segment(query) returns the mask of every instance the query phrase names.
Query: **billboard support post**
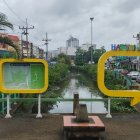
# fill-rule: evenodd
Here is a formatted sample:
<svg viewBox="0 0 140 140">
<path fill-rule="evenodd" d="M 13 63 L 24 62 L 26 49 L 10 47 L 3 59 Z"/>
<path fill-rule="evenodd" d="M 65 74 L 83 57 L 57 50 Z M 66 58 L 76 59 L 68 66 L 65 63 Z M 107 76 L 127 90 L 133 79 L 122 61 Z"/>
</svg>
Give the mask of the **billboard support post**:
<svg viewBox="0 0 140 140">
<path fill-rule="evenodd" d="M 41 95 L 39 93 L 38 98 L 38 113 L 36 117 L 37 118 L 42 118 L 41 109 Z"/>
<path fill-rule="evenodd" d="M 4 107 L 5 109 L 4 105 L 4 101 L 2 101 L 2 114 L 4 114 Z M 2 94 L 2 99 L 4 99 L 4 94 Z"/>
<path fill-rule="evenodd" d="M 9 102 L 10 98 L 10 96 L 11 95 L 7 94 L 7 113 L 5 117 L 6 118 L 11 118 L 12 116 L 10 114 L 10 100 Z"/>
<path fill-rule="evenodd" d="M 110 110 L 110 98 L 108 98 L 108 109 L 107 113 L 106 118 L 112 118 Z"/>
</svg>

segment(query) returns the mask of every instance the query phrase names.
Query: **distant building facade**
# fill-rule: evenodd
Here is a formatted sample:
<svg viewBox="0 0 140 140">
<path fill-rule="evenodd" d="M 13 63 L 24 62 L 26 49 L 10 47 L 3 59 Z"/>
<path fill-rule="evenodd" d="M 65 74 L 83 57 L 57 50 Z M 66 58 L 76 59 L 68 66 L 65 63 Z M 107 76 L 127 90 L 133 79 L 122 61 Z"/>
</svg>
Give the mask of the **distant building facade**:
<svg viewBox="0 0 140 140">
<path fill-rule="evenodd" d="M 22 57 L 25 58 L 38 58 L 45 59 L 45 55 L 43 54 L 45 54 L 44 50 L 40 48 L 36 45 L 35 45 L 32 43 L 25 41 L 22 40 L 22 44 L 21 42 L 22 46 L 21 44 L 22 48 Z"/>
<path fill-rule="evenodd" d="M 0 33 L 0 36 L 3 37 L 7 37 L 17 46 L 21 45 L 20 44 L 20 40 L 19 37 L 15 35 L 11 35 L 4 33 Z M 13 52 L 15 52 L 15 49 L 12 47 L 6 44 L 2 43 L 0 43 L 0 50 L 5 50 Z"/>
<path fill-rule="evenodd" d="M 88 51 L 91 46 L 91 44 L 89 43 L 86 43 L 82 44 L 80 48 L 83 50 Z M 92 44 L 93 48 L 93 50 L 96 50 L 96 44 Z"/>
<path fill-rule="evenodd" d="M 0 58 L 13 57 L 14 57 L 16 53 L 15 54 L 16 50 L 12 47 L 7 44 L 1 43 L 0 44 Z M 6 37 L 10 39 L 15 45 L 19 47 L 20 43 L 20 40 L 18 36 L 14 35 L 10 35 L 6 33 L 0 33 L 1 38 L 2 37 Z"/>
<path fill-rule="evenodd" d="M 15 45 L 19 47 L 20 53 L 22 54 L 22 58 L 38 58 L 45 59 L 45 53 L 43 49 L 39 48 L 39 46 L 33 44 L 33 43 L 22 40 L 20 40 L 20 38 L 16 35 L 10 35 L 6 33 L 0 33 L 0 36 L 3 37 L 8 37 Z M 6 44 L 2 43 L 0 43 L 0 57 L 2 58 L 4 56 L 10 56 L 17 51 L 12 47 Z"/>
<path fill-rule="evenodd" d="M 83 44 L 79 47 L 80 46 L 74 47 L 61 47 L 56 50 L 50 51 L 49 51 L 48 55 L 49 59 L 55 57 L 56 57 L 60 54 L 63 53 L 73 59 L 75 58 L 77 49 L 79 48 L 83 50 L 88 51 L 89 49 L 90 46 L 91 48 L 91 44 L 87 43 L 84 44 Z M 94 50 L 96 49 L 96 44 L 94 44 L 92 45 Z"/>
<path fill-rule="evenodd" d="M 66 47 L 71 47 L 78 48 L 79 46 L 79 40 L 78 39 L 71 36 L 66 42 Z"/>
</svg>

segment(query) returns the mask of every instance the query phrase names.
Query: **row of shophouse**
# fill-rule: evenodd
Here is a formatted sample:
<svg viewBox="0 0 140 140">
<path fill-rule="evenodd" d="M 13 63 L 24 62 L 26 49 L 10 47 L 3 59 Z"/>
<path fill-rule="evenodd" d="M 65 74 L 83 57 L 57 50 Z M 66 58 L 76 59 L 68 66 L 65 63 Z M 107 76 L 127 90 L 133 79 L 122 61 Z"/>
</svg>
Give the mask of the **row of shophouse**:
<svg viewBox="0 0 140 140">
<path fill-rule="evenodd" d="M 38 58 L 45 59 L 45 53 L 43 49 L 42 49 L 38 46 L 33 44 L 33 43 L 22 40 L 20 40 L 20 38 L 16 35 L 11 35 L 4 33 L 0 33 L 0 36 L 5 37 L 7 37 L 12 40 L 15 45 L 18 46 L 19 46 L 20 52 L 22 56 L 22 58 Z M 14 47 L 13 49 L 11 46 L 10 46 L 6 44 L 2 43 L 0 43 L 0 58 L 1 58 L 8 55 L 9 56 L 13 54 L 14 53 L 15 53 Z"/>
</svg>

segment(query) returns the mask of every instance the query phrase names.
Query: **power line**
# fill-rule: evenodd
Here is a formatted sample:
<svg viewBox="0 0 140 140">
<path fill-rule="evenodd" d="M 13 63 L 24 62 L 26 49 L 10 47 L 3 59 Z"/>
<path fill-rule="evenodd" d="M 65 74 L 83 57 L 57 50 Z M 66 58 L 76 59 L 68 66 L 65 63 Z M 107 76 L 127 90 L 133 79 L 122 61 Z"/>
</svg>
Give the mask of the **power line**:
<svg viewBox="0 0 140 140">
<path fill-rule="evenodd" d="M 25 21 L 21 19 L 19 15 L 17 15 L 15 11 L 11 8 L 5 0 L 3 0 L 4 3 L 8 8 L 18 19 L 24 23 L 27 23 Z"/>
</svg>

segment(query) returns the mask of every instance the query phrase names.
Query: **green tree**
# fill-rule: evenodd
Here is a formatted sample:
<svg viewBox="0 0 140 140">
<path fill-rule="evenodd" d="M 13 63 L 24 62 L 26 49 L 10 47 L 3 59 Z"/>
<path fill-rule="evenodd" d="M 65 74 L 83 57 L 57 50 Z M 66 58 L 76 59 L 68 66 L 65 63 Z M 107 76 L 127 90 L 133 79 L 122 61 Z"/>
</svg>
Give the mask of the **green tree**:
<svg viewBox="0 0 140 140">
<path fill-rule="evenodd" d="M 88 51 L 83 50 L 79 48 L 78 50 L 77 48 L 76 55 L 75 64 L 78 65 L 82 65 L 89 62 L 90 60 L 91 62 L 91 48 L 90 46 Z M 100 49 L 93 50 L 93 48 L 92 51 L 93 51 L 92 54 L 93 61 L 96 63 L 98 63 L 98 61 L 102 54 L 106 52 L 105 48 L 104 47 L 103 45 Z"/>
<path fill-rule="evenodd" d="M 7 27 L 11 29 L 13 29 L 13 27 L 12 23 L 9 22 L 6 15 L 2 13 L 0 13 L 0 30 L 2 30 L 2 29 Z M 12 46 L 16 51 L 18 59 L 19 58 L 21 57 L 20 54 L 19 46 L 17 46 L 7 37 L 1 37 L 0 35 L 0 43 L 9 44 L 7 45 Z"/>
<path fill-rule="evenodd" d="M 106 51 L 103 45 L 100 49 L 96 49 L 93 54 L 93 61 L 96 63 L 98 63 L 99 58 L 103 55 L 101 54 L 104 54 Z"/>
<path fill-rule="evenodd" d="M 85 64 L 86 60 L 86 51 L 79 48 L 78 48 L 76 52 L 76 56 L 75 63 L 77 65 L 81 65 Z"/>
<path fill-rule="evenodd" d="M 13 27 L 12 23 L 9 22 L 6 15 L 2 13 L 0 13 L 0 30 L 6 27 L 11 28 L 9 29 L 13 29 Z"/>
<path fill-rule="evenodd" d="M 71 64 L 71 60 L 68 56 L 63 53 L 62 53 L 57 56 L 59 57 L 55 57 L 53 60 L 58 62 L 59 63 L 63 63 L 69 65 Z"/>
<path fill-rule="evenodd" d="M 63 63 L 58 63 L 58 64 L 51 66 L 49 66 L 49 86 L 51 86 L 59 84 L 66 76 L 68 72 L 68 65 Z"/>
</svg>

